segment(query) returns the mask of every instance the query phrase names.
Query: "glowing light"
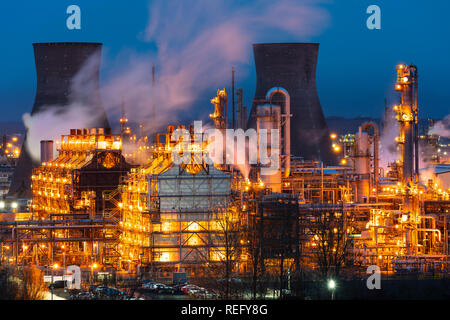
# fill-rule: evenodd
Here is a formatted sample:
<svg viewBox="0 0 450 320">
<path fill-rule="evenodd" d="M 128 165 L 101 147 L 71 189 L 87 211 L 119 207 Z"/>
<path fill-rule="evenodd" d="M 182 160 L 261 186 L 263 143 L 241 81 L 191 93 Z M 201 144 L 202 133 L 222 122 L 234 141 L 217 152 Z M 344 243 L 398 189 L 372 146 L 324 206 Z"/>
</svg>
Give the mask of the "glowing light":
<svg viewBox="0 0 450 320">
<path fill-rule="evenodd" d="M 171 261 L 170 260 L 170 254 L 166 252 L 162 253 L 161 256 L 160 261 L 165 262 Z"/>
<path fill-rule="evenodd" d="M 337 134 L 333 133 L 331 133 L 330 136 L 330 138 L 334 140 L 335 139 L 337 138 Z"/>
<path fill-rule="evenodd" d="M 198 223 L 193 222 L 193 223 L 190 224 L 188 228 L 189 231 L 199 231 L 200 229 L 200 227 Z"/>
<path fill-rule="evenodd" d="M 331 290 L 335 289 L 336 285 L 335 281 L 332 279 L 331 278 L 328 282 L 328 288 Z"/>
</svg>

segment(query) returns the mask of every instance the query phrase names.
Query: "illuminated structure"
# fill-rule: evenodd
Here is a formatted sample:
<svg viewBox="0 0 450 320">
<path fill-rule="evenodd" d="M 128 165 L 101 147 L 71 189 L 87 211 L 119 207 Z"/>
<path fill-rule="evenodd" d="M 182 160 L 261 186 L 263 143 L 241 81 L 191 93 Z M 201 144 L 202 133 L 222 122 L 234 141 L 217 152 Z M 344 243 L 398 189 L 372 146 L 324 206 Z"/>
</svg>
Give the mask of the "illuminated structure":
<svg viewBox="0 0 450 320">
<path fill-rule="evenodd" d="M 230 173 L 224 172 L 205 162 L 204 157 L 207 152 L 208 142 L 197 141 L 195 135 L 192 131 L 188 134 L 192 140 L 187 153 L 191 160 L 190 164 L 174 164 L 173 155 L 181 151 L 182 142 L 170 139 L 175 131 L 175 127 L 169 127 L 167 133 L 157 133 L 153 156 L 147 163 L 131 171 L 121 188 L 123 200 L 121 205 L 123 216 L 131 215 L 136 216 L 134 212 L 142 214 L 150 219 L 149 227 L 151 231 L 150 244 L 145 246 L 145 262 L 152 272 L 175 271 L 188 271 L 191 275 L 207 273 L 209 267 L 220 262 L 224 255 L 225 249 L 221 235 L 226 223 L 239 218 L 239 212 L 233 204 L 239 192 L 239 179 Z M 188 133 L 185 128 L 181 126 L 176 129 Z M 217 112 L 217 120 L 221 112 Z"/>
<path fill-rule="evenodd" d="M 409 271 L 448 273 L 448 234 L 450 202 L 449 190 L 444 189 L 432 176 L 425 186 L 420 180 L 416 165 L 414 128 L 418 115 L 417 96 L 417 67 L 398 66 L 403 105 L 395 107 L 400 125 L 401 160 L 389 170 L 379 166 L 379 129 L 375 123 L 362 123 L 357 133 L 339 138 L 333 133 L 327 150 L 342 155 L 340 166 L 327 166 L 321 161 L 309 161 L 292 155 L 290 151 L 290 113 L 290 92 L 280 87 L 267 88 L 263 104 L 257 104 L 254 114 L 256 131 L 263 129 L 278 129 L 280 142 L 279 167 L 269 176 L 261 174 L 265 166 L 258 162 L 247 172 L 241 172 L 231 165 L 206 161 L 212 143 L 192 128 L 169 126 L 167 132 L 157 134 L 153 145 L 142 144 L 149 153 L 141 165 L 130 166 L 121 153 L 122 139 L 106 130 L 74 130 L 60 142 L 58 158 L 41 165 L 33 174 L 33 199 L 31 216 L 16 215 L 16 221 L 0 222 L 0 237 L 13 253 L 6 257 L 19 263 L 47 265 L 56 261 L 61 265 L 61 258 L 83 266 L 97 265 L 131 272 L 141 267 L 155 278 L 173 272 L 186 271 L 190 277 L 215 275 L 222 278 L 224 264 L 232 274 L 249 274 L 254 271 L 285 275 L 309 268 L 328 274 L 346 265 L 366 266 L 376 264 L 385 272 L 402 272 Z M 211 102 L 214 106 L 214 113 L 210 115 L 216 128 L 223 133 L 227 128 L 225 114 L 227 98 L 226 90 L 219 90 Z M 283 97 L 278 104 L 270 103 L 275 95 Z M 126 122 L 123 114 L 121 121 L 123 135 Z"/>
<path fill-rule="evenodd" d="M 418 76 L 417 67 L 413 65 L 406 66 L 402 64 L 397 66 L 397 82 L 394 88 L 401 93 L 401 105 L 393 107 L 400 127 L 399 137 L 395 140 L 400 145 L 401 157 L 392 168 L 393 173 L 387 173 L 385 177 L 380 177 L 380 183 L 376 185 L 374 190 L 377 194 L 376 202 L 371 210 L 366 229 L 362 231 L 360 239 L 357 243 L 356 253 L 365 265 L 376 264 L 389 271 L 407 271 L 426 272 L 432 270 L 439 272 L 448 272 L 448 210 L 445 210 L 450 200 L 448 191 L 438 188 L 438 184 L 424 185 L 420 183 L 419 172 L 418 129 Z"/>
<path fill-rule="evenodd" d="M 61 141 L 57 143 L 59 154 L 56 159 L 46 162 L 34 170 L 32 177 L 32 205 L 30 214 L 14 222 L 9 221 L 3 222 L 3 239 L 13 245 L 13 255 L 15 262 L 45 265 L 57 261 L 61 264 L 63 259 L 68 263 L 86 266 L 94 262 L 108 265 L 117 248 L 116 244 L 120 234 L 124 232 L 119 223 L 128 223 L 128 217 L 122 218 L 115 209 L 120 196 L 110 194 L 116 189 L 122 177 L 130 170 L 130 165 L 126 163 L 121 153 L 122 143 L 120 136 L 112 135 L 109 129 L 71 129 L 70 134 L 62 136 Z"/>
</svg>

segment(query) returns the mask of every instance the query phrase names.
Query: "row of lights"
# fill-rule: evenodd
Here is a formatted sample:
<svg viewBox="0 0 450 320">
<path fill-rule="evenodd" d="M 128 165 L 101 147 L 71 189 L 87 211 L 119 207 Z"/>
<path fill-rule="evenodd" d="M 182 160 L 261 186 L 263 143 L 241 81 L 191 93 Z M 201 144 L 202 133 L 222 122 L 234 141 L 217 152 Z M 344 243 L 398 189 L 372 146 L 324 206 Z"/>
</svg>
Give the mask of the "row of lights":
<svg viewBox="0 0 450 320">
<path fill-rule="evenodd" d="M 10 208 L 14 210 L 18 208 L 18 204 L 17 202 L 13 202 L 10 204 Z M 5 201 L 0 201 L 0 210 L 4 209 L 6 208 L 6 204 Z"/>
</svg>

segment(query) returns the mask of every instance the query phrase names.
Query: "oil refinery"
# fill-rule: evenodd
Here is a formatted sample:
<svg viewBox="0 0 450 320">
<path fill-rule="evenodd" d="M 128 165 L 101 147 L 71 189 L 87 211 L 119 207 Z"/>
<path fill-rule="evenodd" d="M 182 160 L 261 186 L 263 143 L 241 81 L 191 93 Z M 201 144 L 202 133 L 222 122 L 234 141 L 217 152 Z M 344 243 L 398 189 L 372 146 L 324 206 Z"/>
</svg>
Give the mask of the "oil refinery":
<svg viewBox="0 0 450 320">
<path fill-rule="evenodd" d="M 420 104 L 418 89 L 420 85 L 419 66 L 399 64 L 392 73 L 400 103 L 392 107 L 399 132 L 392 142 L 398 153 L 398 159 L 384 167 L 380 161 L 380 139 L 384 128 L 373 122 L 361 123 L 358 131 L 340 135 L 329 132 L 316 91 L 316 68 L 319 44 L 309 43 L 265 43 L 253 45 L 256 66 L 257 84 L 250 115 L 242 102 L 243 90 L 238 88 L 236 113 L 234 91 L 218 90 L 208 109 L 214 128 L 224 134 L 230 130 L 236 133 L 231 142 L 226 139 L 221 159 L 207 160 L 214 142 L 191 124 L 182 125 L 167 123 L 167 130 L 149 137 L 132 130 L 128 125 L 125 102 L 121 105 L 120 132 L 113 133 L 104 115 L 97 119 L 93 128 L 70 128 L 60 133 L 61 139 L 40 141 L 41 162 L 33 162 L 26 148 L 13 151 L 19 159 L 8 196 L 0 201 L 1 219 L 0 223 L 1 263 L 17 266 L 35 266 L 44 270 L 56 266 L 78 266 L 82 274 L 88 276 L 92 273 L 142 275 L 161 281 L 185 274 L 188 279 L 211 278 L 260 279 L 269 274 L 278 279 L 281 292 L 311 272 L 323 276 L 345 276 L 374 265 L 385 275 L 421 274 L 449 275 L 449 258 L 450 163 L 446 157 L 429 157 L 426 173 L 420 166 L 427 155 L 422 151 L 439 137 L 419 134 Z M 101 44 L 81 43 L 34 43 L 38 81 L 38 87 L 33 112 L 46 105 L 67 100 L 68 81 L 88 57 L 101 48 Z M 268 149 L 278 166 L 268 174 L 266 163 L 258 156 L 256 162 L 248 162 L 252 152 L 259 155 L 262 148 Z M 95 83 L 93 91 L 85 94 L 92 106 L 104 114 Z M 235 158 L 243 155 L 246 161 L 239 165 L 222 161 L 230 152 Z M 274 132 L 268 147 L 260 137 L 264 129 Z M 247 141 L 243 148 L 236 148 L 234 144 L 240 131 Z M 233 121 L 228 120 L 229 100 L 233 101 Z M 100 62 L 95 64 L 94 81 L 98 81 Z M 15 199 L 28 199 L 20 207 Z M 176 161 L 179 156 L 189 161 Z M 277 144 L 279 153 L 274 153 Z"/>
</svg>

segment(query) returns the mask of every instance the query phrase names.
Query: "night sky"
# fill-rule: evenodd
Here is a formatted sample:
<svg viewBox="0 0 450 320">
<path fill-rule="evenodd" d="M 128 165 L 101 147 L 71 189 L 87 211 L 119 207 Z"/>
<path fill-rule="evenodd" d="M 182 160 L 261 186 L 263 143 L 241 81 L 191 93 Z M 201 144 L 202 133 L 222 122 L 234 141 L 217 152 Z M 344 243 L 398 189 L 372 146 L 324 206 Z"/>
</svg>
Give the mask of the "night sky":
<svg viewBox="0 0 450 320">
<path fill-rule="evenodd" d="M 385 96 L 391 104 L 397 101 L 393 88 L 395 77 L 395 65 L 400 62 L 411 63 L 418 65 L 420 80 L 420 103 L 422 116 L 441 118 L 449 113 L 450 92 L 449 87 L 450 64 L 448 60 L 450 55 L 449 26 L 450 1 L 442 0 L 425 1 L 421 0 L 336 0 L 332 1 L 306 1 L 329 13 L 329 22 L 318 34 L 302 38 L 284 35 L 280 37 L 270 34 L 262 41 L 269 42 L 289 41 L 296 42 L 320 42 L 317 76 L 319 97 L 326 116 L 343 116 L 347 117 L 366 116 L 378 117 L 382 114 Z M 0 121 L 20 121 L 23 113 L 31 111 L 36 85 L 32 42 L 54 42 L 89 41 L 102 42 L 104 46 L 101 81 L 108 77 L 110 67 L 125 51 L 144 53 L 156 50 L 155 44 L 144 40 L 143 33 L 149 21 L 149 0 L 111 1 L 101 0 L 91 1 L 72 0 L 68 1 L 3 1 L 0 9 L 2 49 L 0 53 L 0 104 L 1 112 Z M 250 72 L 241 77 L 237 69 L 237 87 L 244 87 L 246 105 L 250 106 L 255 84 L 255 75 L 250 58 Z M 80 5 L 82 13 L 82 30 L 68 30 L 66 26 L 66 7 L 72 4 Z M 366 8 L 373 3 L 381 7 L 381 30 L 368 30 L 366 26 Z M 209 106 L 209 98 L 215 94 L 215 88 L 211 88 L 210 94 L 197 102 Z M 224 83 L 228 88 L 231 83 Z"/>
</svg>

